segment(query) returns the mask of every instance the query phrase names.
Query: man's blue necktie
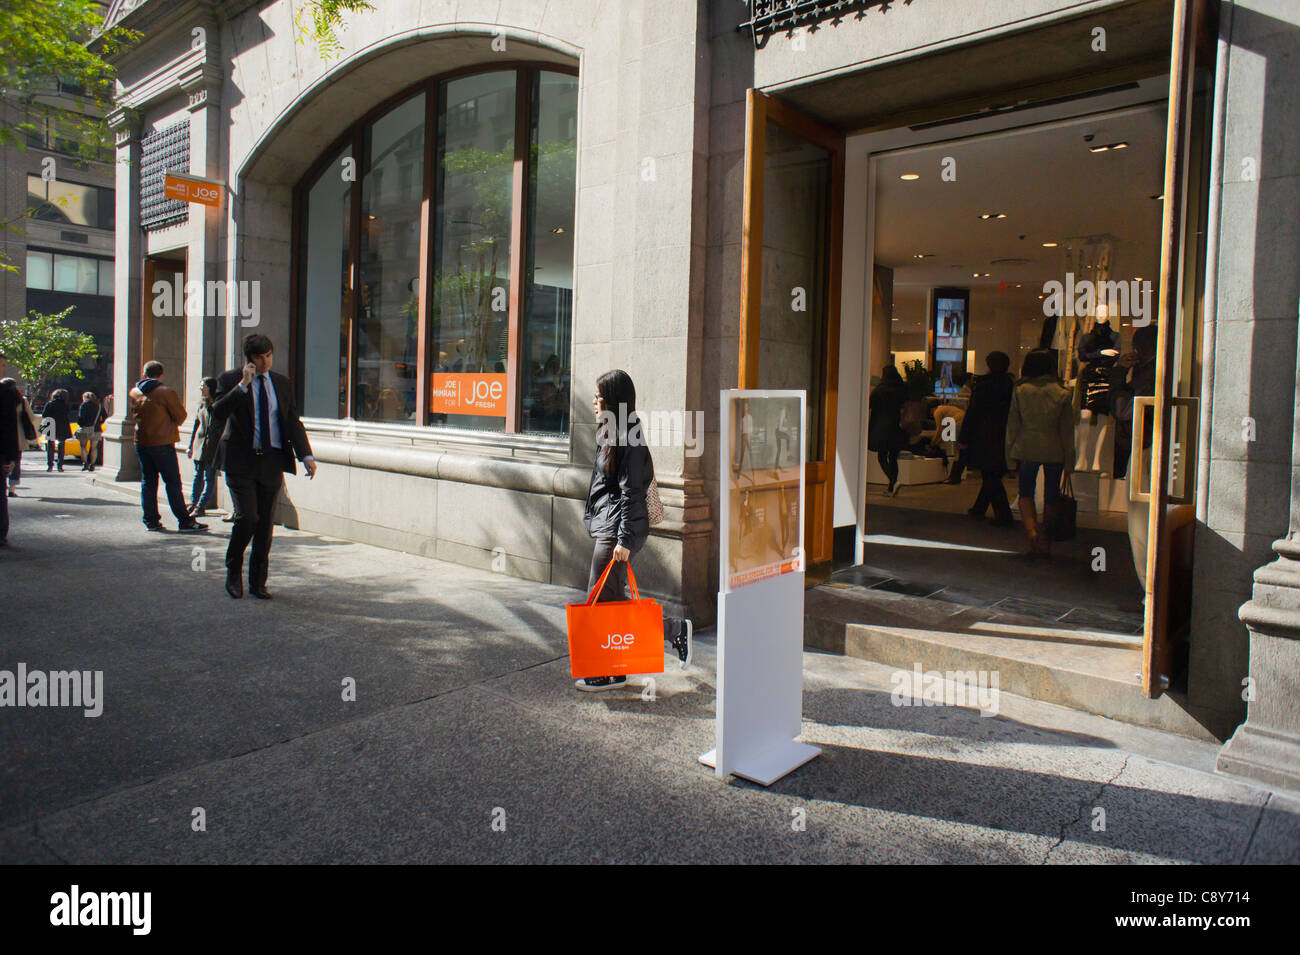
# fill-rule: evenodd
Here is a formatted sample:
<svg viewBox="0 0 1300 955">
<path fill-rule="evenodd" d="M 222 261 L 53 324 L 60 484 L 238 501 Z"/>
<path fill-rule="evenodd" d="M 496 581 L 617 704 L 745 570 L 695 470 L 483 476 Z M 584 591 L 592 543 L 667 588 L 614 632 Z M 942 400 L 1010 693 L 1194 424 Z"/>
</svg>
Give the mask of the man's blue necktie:
<svg viewBox="0 0 1300 955">
<path fill-rule="evenodd" d="M 265 377 L 260 375 L 257 377 L 258 387 L 258 413 L 259 419 L 255 445 L 260 450 L 264 452 L 270 449 L 268 436 L 269 428 L 269 402 L 266 389 L 267 385 Z"/>
</svg>

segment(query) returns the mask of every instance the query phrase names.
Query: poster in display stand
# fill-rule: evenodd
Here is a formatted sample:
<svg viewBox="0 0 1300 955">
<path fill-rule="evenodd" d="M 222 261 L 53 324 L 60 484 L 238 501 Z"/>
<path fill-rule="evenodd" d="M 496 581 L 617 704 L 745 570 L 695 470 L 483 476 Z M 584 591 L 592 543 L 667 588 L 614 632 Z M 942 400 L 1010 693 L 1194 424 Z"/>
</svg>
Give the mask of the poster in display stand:
<svg viewBox="0 0 1300 955">
<path fill-rule="evenodd" d="M 804 543 L 806 393 L 802 391 L 732 390 L 722 392 L 720 554 L 717 639 L 717 695 L 715 749 L 699 757 L 722 778 L 733 775 L 767 786 L 820 754 L 820 747 L 796 741 L 802 730 Z"/>
</svg>

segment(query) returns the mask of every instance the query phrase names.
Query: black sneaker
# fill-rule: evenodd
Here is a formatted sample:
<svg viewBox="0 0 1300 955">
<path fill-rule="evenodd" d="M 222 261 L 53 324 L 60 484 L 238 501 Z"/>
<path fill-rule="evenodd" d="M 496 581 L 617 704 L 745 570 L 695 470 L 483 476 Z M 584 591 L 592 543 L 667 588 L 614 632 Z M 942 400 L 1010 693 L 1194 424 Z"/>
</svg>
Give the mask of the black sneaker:
<svg viewBox="0 0 1300 955">
<path fill-rule="evenodd" d="M 608 677 L 587 678 L 576 680 L 575 685 L 577 689 L 587 692 L 597 692 L 622 686 L 627 683 L 625 677 Z"/>
<path fill-rule="evenodd" d="M 679 623 L 675 621 L 672 626 L 672 633 L 669 643 L 677 654 L 680 662 L 684 668 L 690 665 L 693 647 L 692 639 L 693 631 L 692 621 L 685 619 Z"/>
<path fill-rule="evenodd" d="M 146 524 L 145 527 L 148 532 L 163 532 L 167 529 L 160 523 L 156 524 Z"/>
<path fill-rule="evenodd" d="M 183 533 L 191 533 L 204 531 L 208 529 L 208 525 L 197 521 L 192 520 L 180 526 L 178 530 Z"/>
</svg>

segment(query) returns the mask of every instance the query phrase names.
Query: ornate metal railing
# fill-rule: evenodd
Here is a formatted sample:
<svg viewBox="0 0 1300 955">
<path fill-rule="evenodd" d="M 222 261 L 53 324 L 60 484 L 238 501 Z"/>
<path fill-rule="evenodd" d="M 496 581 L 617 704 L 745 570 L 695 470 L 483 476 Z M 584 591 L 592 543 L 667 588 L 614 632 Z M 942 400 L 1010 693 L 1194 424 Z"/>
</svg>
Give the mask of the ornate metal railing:
<svg viewBox="0 0 1300 955">
<path fill-rule="evenodd" d="M 886 12 L 897 3 L 908 5 L 912 0 L 749 0 L 749 19 L 739 25 L 739 29 L 750 31 L 756 49 L 763 47 L 772 36 L 781 33 L 792 35 L 796 29 L 806 28 L 810 33 L 825 25 L 835 26 L 847 19 L 864 19 L 867 10 L 877 7 Z"/>
</svg>

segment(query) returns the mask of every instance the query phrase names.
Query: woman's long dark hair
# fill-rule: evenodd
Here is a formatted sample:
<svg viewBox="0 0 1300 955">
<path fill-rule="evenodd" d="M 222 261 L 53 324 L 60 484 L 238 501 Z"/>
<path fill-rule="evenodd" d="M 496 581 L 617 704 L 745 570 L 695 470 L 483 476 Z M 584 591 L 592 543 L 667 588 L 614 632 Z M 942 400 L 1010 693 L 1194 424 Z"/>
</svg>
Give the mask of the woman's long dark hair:
<svg viewBox="0 0 1300 955">
<path fill-rule="evenodd" d="M 605 410 L 611 414 L 618 429 L 617 434 L 610 434 L 610 429 L 598 428 L 598 462 L 605 475 L 614 474 L 616 463 L 616 448 L 626 443 L 627 435 L 621 427 L 632 422 L 636 406 L 636 394 L 634 384 L 629 374 L 618 368 L 605 373 L 598 378 L 596 386 Z"/>
</svg>

